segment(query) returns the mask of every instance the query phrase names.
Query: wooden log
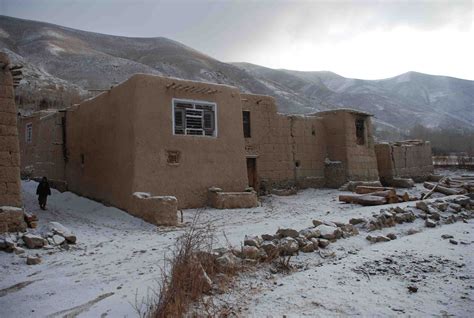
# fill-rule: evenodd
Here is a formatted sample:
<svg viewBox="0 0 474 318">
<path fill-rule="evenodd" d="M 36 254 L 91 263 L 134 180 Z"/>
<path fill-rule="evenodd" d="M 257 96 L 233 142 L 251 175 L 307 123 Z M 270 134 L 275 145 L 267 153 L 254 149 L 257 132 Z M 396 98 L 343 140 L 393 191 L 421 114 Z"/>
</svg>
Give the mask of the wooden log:
<svg viewBox="0 0 474 318">
<path fill-rule="evenodd" d="M 359 204 L 365 206 L 381 205 L 386 204 L 387 200 L 385 197 L 370 195 L 365 195 L 350 194 L 346 195 L 340 195 L 339 197 L 339 201 L 349 203 L 354 203 Z"/>
<path fill-rule="evenodd" d="M 388 185 L 392 187 L 405 188 L 410 188 L 414 187 L 414 182 L 412 179 L 408 178 L 393 178 L 389 180 L 387 180 Z"/>
<path fill-rule="evenodd" d="M 374 192 L 370 193 L 370 195 L 375 196 L 386 197 L 384 198 L 394 197 L 396 196 L 396 192 L 395 189 L 389 189 L 389 190 Z"/>
<path fill-rule="evenodd" d="M 355 187 L 355 193 L 360 194 L 365 194 L 383 191 L 390 190 L 394 190 L 394 188 L 388 187 L 369 186 L 360 185 Z"/>
<path fill-rule="evenodd" d="M 446 195 L 454 195 L 463 194 L 467 191 L 465 189 L 457 188 L 450 188 L 442 186 L 438 184 L 434 184 L 429 182 L 424 182 L 424 187 Z M 426 198 L 427 198 L 427 196 L 423 197 Z"/>
<path fill-rule="evenodd" d="M 428 181 L 438 182 L 442 179 L 443 179 L 444 176 L 442 175 L 436 175 L 432 174 L 428 176 Z"/>
</svg>

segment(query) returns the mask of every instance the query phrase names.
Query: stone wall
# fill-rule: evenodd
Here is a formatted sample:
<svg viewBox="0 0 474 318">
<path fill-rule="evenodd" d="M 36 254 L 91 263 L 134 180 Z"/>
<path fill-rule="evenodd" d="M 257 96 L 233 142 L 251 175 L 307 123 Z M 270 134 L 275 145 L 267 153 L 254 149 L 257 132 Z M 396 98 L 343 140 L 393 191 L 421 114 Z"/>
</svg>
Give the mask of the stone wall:
<svg viewBox="0 0 474 318">
<path fill-rule="evenodd" d="M 0 206 L 8 206 L 21 207 L 22 203 L 20 189 L 20 155 L 18 139 L 17 120 L 17 110 L 14 101 L 13 80 L 9 68 L 9 61 L 6 54 L 0 52 Z"/>
<path fill-rule="evenodd" d="M 13 207 L 7 206 L 0 206 L 0 233 L 11 232 L 17 232 L 26 231 L 27 225 L 24 219 L 24 213 L 22 208 Z"/>
<path fill-rule="evenodd" d="M 432 154 L 430 142 L 418 141 L 404 141 L 406 142 L 388 143 L 380 143 L 375 146 L 379 174 L 382 181 L 387 181 L 394 177 L 411 178 L 416 182 L 420 182 L 425 181 L 434 170 L 432 159 Z"/>
</svg>

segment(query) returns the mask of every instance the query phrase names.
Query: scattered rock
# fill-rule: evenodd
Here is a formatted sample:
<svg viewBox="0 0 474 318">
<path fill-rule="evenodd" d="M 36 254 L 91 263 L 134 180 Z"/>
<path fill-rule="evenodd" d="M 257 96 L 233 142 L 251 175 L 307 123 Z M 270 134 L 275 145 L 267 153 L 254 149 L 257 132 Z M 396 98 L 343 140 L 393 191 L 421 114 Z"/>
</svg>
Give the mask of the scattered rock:
<svg viewBox="0 0 474 318">
<path fill-rule="evenodd" d="M 418 201 L 416 204 L 416 208 L 417 208 L 427 213 L 430 213 L 430 209 L 426 202 L 424 201 Z"/>
<path fill-rule="evenodd" d="M 392 240 L 388 237 L 383 235 L 380 235 L 376 237 L 375 242 L 388 242 Z"/>
<path fill-rule="evenodd" d="M 315 251 L 315 248 L 313 243 L 312 242 L 308 242 L 305 246 L 303 246 L 300 250 L 305 253 L 310 253 Z"/>
<path fill-rule="evenodd" d="M 367 219 L 363 218 L 351 218 L 349 221 L 350 224 L 354 225 L 363 224 L 367 223 Z"/>
<path fill-rule="evenodd" d="M 414 286 L 408 286 L 407 288 L 410 293 L 416 293 L 418 291 L 418 287 Z"/>
<path fill-rule="evenodd" d="M 260 246 L 261 240 L 256 236 L 245 236 L 244 243 L 244 245 L 257 247 L 258 249 Z"/>
<path fill-rule="evenodd" d="M 316 238 L 320 237 L 321 234 L 318 228 L 307 228 L 300 231 L 299 234 L 303 236 L 307 239 Z"/>
<path fill-rule="evenodd" d="M 75 234 L 66 227 L 61 224 L 58 222 L 50 222 L 49 225 L 52 232 L 59 235 L 64 237 L 68 242 L 73 244 L 76 243 L 76 238 Z"/>
<path fill-rule="evenodd" d="M 342 230 L 336 227 L 334 227 L 322 224 L 323 225 L 319 225 L 317 228 L 320 232 L 320 237 L 321 237 L 325 239 L 332 240 L 340 238 L 342 235 Z"/>
<path fill-rule="evenodd" d="M 454 245 L 458 245 L 458 242 L 456 240 L 452 239 L 450 239 L 449 242 Z"/>
<path fill-rule="evenodd" d="M 275 233 L 279 236 L 278 237 L 282 238 L 289 237 L 294 238 L 299 236 L 299 232 L 293 229 L 289 228 L 283 228 L 281 229 L 277 229 L 279 230 Z"/>
<path fill-rule="evenodd" d="M 265 241 L 261 244 L 261 248 L 264 249 L 268 256 L 268 257 L 272 258 L 278 256 L 279 254 L 279 249 L 277 245 L 274 242 L 270 241 Z"/>
<path fill-rule="evenodd" d="M 65 242 L 65 238 L 59 235 L 54 235 L 51 240 L 54 245 L 60 245 L 64 243 Z"/>
<path fill-rule="evenodd" d="M 27 258 L 27 262 L 26 260 L 27 265 L 35 265 L 40 264 L 42 260 L 40 259 L 42 258 L 37 255 L 35 256 L 28 255 Z"/>
<path fill-rule="evenodd" d="M 257 247 L 253 246 L 243 246 L 242 249 L 242 258 L 249 259 L 257 259 L 259 255 L 259 250 Z"/>
<path fill-rule="evenodd" d="M 40 248 L 44 246 L 45 245 L 45 241 L 41 236 L 35 235 L 29 233 L 24 235 L 23 236 L 22 238 L 28 248 L 32 249 L 36 248 Z"/>
<path fill-rule="evenodd" d="M 436 227 L 436 222 L 432 220 L 428 219 L 425 222 L 425 226 L 431 228 L 432 228 Z"/>
<path fill-rule="evenodd" d="M 326 248 L 330 243 L 330 241 L 326 239 L 319 239 L 318 242 L 319 247 L 324 248 Z"/>
<path fill-rule="evenodd" d="M 299 246 L 297 241 L 294 239 L 289 237 L 285 237 L 279 241 L 279 249 L 283 255 L 292 255 L 298 251 L 299 250 Z"/>
<path fill-rule="evenodd" d="M 15 245 L 13 252 L 14 250 L 14 253 L 18 255 L 26 253 L 25 252 L 25 250 L 23 248 L 16 246 Z"/>
<path fill-rule="evenodd" d="M 390 234 L 387 234 L 387 236 L 390 240 L 394 240 L 398 238 L 397 237 L 396 234 L 392 233 L 388 233 Z"/>
<path fill-rule="evenodd" d="M 261 236 L 263 240 L 267 241 L 271 241 L 275 239 L 276 237 L 273 235 L 268 234 L 264 234 Z"/>
<path fill-rule="evenodd" d="M 316 219 L 312 221 L 313 225 L 316 227 L 317 227 L 325 222 Z"/>
<path fill-rule="evenodd" d="M 407 235 L 411 235 L 416 234 L 420 232 L 419 230 L 412 228 L 407 231 Z"/>
<path fill-rule="evenodd" d="M 454 238 L 452 235 L 444 234 L 440 236 L 444 239 L 449 239 Z"/>
<path fill-rule="evenodd" d="M 433 220 L 438 221 L 440 220 L 440 214 L 436 212 L 434 212 L 428 217 Z"/>
</svg>

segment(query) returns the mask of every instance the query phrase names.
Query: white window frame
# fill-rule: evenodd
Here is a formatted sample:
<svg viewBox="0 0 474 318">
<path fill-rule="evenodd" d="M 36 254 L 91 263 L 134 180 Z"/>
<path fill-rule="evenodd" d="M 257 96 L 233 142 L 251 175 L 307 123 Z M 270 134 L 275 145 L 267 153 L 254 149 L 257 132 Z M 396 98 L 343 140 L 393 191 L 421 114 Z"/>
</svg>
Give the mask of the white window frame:
<svg viewBox="0 0 474 318">
<path fill-rule="evenodd" d="M 33 139 L 33 125 L 30 121 L 30 123 L 27 123 L 25 127 L 25 140 L 27 144 L 31 144 Z"/>
<path fill-rule="evenodd" d="M 172 134 L 176 136 L 189 136 L 198 137 L 217 138 L 218 134 L 218 130 L 217 119 L 218 116 L 217 111 L 217 103 L 213 102 L 199 100 L 183 99 L 177 98 L 173 98 L 171 103 L 172 121 Z M 175 104 L 180 103 L 192 104 L 194 109 L 196 104 L 199 105 L 211 106 L 213 108 L 214 118 L 214 128 L 213 135 L 211 136 L 203 134 L 204 135 L 199 135 L 187 134 L 186 131 L 188 128 L 185 127 L 185 133 L 183 134 L 175 134 Z M 185 116 L 186 118 L 186 113 Z"/>
</svg>

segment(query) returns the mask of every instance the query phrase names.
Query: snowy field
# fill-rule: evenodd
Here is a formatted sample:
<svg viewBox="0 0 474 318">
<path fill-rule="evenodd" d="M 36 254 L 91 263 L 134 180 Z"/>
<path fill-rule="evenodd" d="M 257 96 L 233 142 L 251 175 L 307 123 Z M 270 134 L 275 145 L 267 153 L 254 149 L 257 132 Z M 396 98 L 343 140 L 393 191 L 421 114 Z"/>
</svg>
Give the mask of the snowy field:
<svg viewBox="0 0 474 318">
<path fill-rule="evenodd" d="M 242 275 L 230 292 L 217 297 L 223 302 L 229 302 L 238 314 L 245 317 L 348 316 L 446 316 L 471 317 L 474 310 L 473 292 L 474 280 L 474 223 L 472 219 L 466 223 L 460 222 L 431 229 L 425 228 L 421 219 L 374 233 L 395 233 L 399 238 L 391 242 L 372 244 L 365 240 L 366 233 L 332 243 L 323 253 L 324 258 L 317 253 L 301 254 L 291 259 L 295 269 L 289 273 L 272 273 L 269 266 Z M 62 193 L 55 191 L 49 199 L 47 212 L 38 208 L 35 193 L 37 182 L 23 182 L 23 197 L 26 208 L 39 216 L 39 230 L 50 221 L 58 221 L 77 234 L 77 243 L 68 250 L 26 250 L 30 254 L 38 252 L 44 261 L 39 265 L 28 266 L 22 256 L 0 252 L 0 317 L 134 317 L 138 315 L 133 307 L 156 288 L 164 258 L 170 250 L 175 238 L 184 230 L 180 227 L 158 228 L 117 209 L 103 205 L 68 192 Z M 245 235 L 273 234 L 280 227 L 291 227 L 298 230 L 310 226 L 313 219 L 347 222 L 352 217 L 369 217 L 382 207 L 361 207 L 337 202 L 337 196 L 342 192 L 326 189 L 306 189 L 293 196 L 284 197 L 272 196 L 262 197 L 262 206 L 252 209 L 230 210 L 205 209 L 201 211 L 201 223 L 212 221 L 222 244 L 231 243 L 239 247 Z M 189 223 L 198 210 L 184 210 L 184 222 Z M 454 245 L 440 237 L 444 234 L 451 234 L 460 244 Z M 419 233 L 407 236 L 408 229 L 418 229 Z M 408 286 L 416 286 L 418 290 L 415 294 L 408 291 Z M 411 201 L 398 206 L 415 205 Z"/>
</svg>

